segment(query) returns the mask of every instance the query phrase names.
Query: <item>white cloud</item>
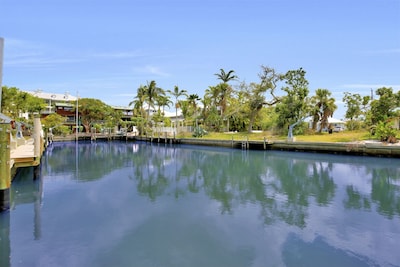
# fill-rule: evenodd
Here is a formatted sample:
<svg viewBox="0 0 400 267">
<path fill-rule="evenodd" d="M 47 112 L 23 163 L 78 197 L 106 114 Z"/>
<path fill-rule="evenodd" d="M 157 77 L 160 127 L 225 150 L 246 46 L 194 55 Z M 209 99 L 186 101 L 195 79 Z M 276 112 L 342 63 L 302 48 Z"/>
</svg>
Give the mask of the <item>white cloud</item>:
<svg viewBox="0 0 400 267">
<path fill-rule="evenodd" d="M 170 75 L 170 74 L 163 71 L 158 67 L 150 65 L 147 65 L 141 68 L 134 68 L 134 71 L 143 74 L 149 74 L 164 77 L 169 77 Z"/>
<path fill-rule="evenodd" d="M 4 65 L 22 68 L 47 68 L 45 69 L 53 68 L 59 64 L 64 64 L 75 63 L 84 61 L 84 59 L 80 57 L 65 56 L 65 55 L 60 56 L 60 50 L 56 50 L 51 48 L 44 44 L 24 40 L 16 39 L 9 39 L 5 38 L 4 51 Z"/>
</svg>

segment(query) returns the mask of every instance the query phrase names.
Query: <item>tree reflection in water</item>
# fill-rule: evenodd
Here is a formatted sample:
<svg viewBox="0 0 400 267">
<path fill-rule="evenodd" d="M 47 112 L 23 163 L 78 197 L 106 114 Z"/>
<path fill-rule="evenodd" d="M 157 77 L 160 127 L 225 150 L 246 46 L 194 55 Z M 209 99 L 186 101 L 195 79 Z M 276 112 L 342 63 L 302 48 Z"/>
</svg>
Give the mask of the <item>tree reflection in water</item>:
<svg viewBox="0 0 400 267">
<path fill-rule="evenodd" d="M 374 159 L 369 158 L 321 155 L 317 157 L 303 153 L 291 153 L 268 151 L 244 151 L 221 148 L 217 149 L 205 147 L 171 146 L 163 144 L 147 145 L 143 143 L 135 144 L 114 145 L 110 142 L 75 145 L 75 143 L 62 143 L 48 149 L 47 153 L 51 154 L 53 150 L 57 150 L 58 157 L 46 157 L 52 170 L 43 170 L 45 175 L 50 172 L 67 173 L 76 167 L 77 171 L 75 178 L 80 181 L 90 181 L 100 179 L 115 169 L 132 165 L 133 171 L 130 178 L 136 181 L 137 192 L 153 201 L 165 194 L 179 198 L 189 193 L 197 193 L 202 192 L 219 203 L 221 213 L 232 214 L 237 206 L 247 203 L 253 203 L 259 205 L 261 217 L 267 225 L 277 220 L 283 220 L 289 224 L 304 228 L 307 220 L 307 208 L 311 201 L 317 205 L 328 206 L 335 196 L 336 186 L 332 172 L 334 164 L 344 164 L 365 176 L 365 181 L 371 180 L 371 193 L 361 193 L 351 181 L 352 173 L 348 174 L 349 183 L 346 187 L 347 198 L 343 202 L 344 208 L 369 210 L 373 208 L 372 203 L 376 203 L 378 212 L 390 218 L 400 215 L 400 170 L 389 163 L 389 167 L 381 164 Z M 78 159 L 70 158 L 71 154 L 79 155 Z"/>
<path fill-rule="evenodd" d="M 134 170 L 131 178 L 137 181 L 137 191 L 153 200 L 162 195 L 169 195 L 179 198 L 189 193 L 197 193 L 202 192 L 219 203 L 221 213 L 232 214 L 237 206 L 249 203 L 256 204 L 260 209 L 260 214 L 265 224 L 270 224 L 277 220 L 284 220 L 287 224 L 305 228 L 307 219 L 307 212 L 310 201 L 320 206 L 328 206 L 333 200 L 337 186 L 332 175 L 332 170 L 335 163 L 332 159 L 347 163 L 349 159 L 345 157 L 320 156 L 320 161 L 303 153 L 297 153 L 288 154 L 283 152 L 261 151 L 248 152 L 221 148 L 216 150 L 212 148 L 181 146 L 149 145 L 140 144 L 136 153 L 131 154 Z M 400 207 L 399 187 L 393 181 L 399 181 L 397 169 L 380 169 L 373 165 L 363 165 L 362 158 L 354 158 L 357 168 L 364 168 L 366 173 L 372 173 L 372 194 L 360 196 L 355 185 L 349 185 L 346 190 L 349 199 L 343 202 L 346 208 L 368 210 L 373 202 L 378 203 L 378 211 L 387 216 L 400 215 Z"/>
<path fill-rule="evenodd" d="M 170 266 L 176 266 L 175 261 L 186 260 L 181 266 L 194 266 L 192 260 L 196 261 L 198 266 L 250 266 L 257 259 L 262 266 L 271 258 L 279 265 L 280 261 L 288 266 L 302 265 L 307 266 L 317 262 L 321 265 L 332 259 L 331 263 L 364 264 L 370 262 L 398 262 L 398 255 L 392 253 L 391 244 L 398 244 L 399 229 L 394 221 L 400 217 L 400 172 L 397 159 L 354 157 L 274 151 L 245 151 L 233 149 L 176 145 L 121 142 L 75 143 L 56 143 L 47 149 L 43 162 L 42 174 L 47 195 L 47 204 L 41 213 L 40 184 L 32 183 L 33 187 L 23 191 L 28 193 L 13 194 L 13 205 L 35 202 L 34 239 L 38 241 L 32 253 L 34 258 L 41 253 L 41 244 L 48 244 L 47 250 L 54 248 L 51 237 L 61 240 L 72 250 L 84 235 L 84 241 L 97 248 L 98 264 L 91 266 L 127 265 L 133 260 L 142 260 L 145 264 L 150 258 L 161 265 L 170 260 Z M 2 240 L 10 240 L 8 231 L 2 231 Z M 16 246 L 24 246 L 25 236 L 21 236 Z M 20 191 L 24 189 L 14 182 L 13 189 Z M 0 223 L 7 227 L 9 220 L 5 217 Z M 58 230 L 59 225 L 64 225 L 65 236 Z M 319 262 L 312 255 L 316 253 L 322 254 Z M 76 232 L 77 239 L 73 238 L 68 233 L 72 230 Z M 15 213 L 24 219 L 25 212 Z M 60 254 L 55 253 L 53 260 L 59 258 Z M 60 255 L 70 258 L 69 252 Z M 48 226 L 44 231 L 40 231 L 44 224 Z M 102 248 L 106 248 L 107 254 L 103 254 Z M 215 259 L 204 257 L 211 254 Z"/>
</svg>

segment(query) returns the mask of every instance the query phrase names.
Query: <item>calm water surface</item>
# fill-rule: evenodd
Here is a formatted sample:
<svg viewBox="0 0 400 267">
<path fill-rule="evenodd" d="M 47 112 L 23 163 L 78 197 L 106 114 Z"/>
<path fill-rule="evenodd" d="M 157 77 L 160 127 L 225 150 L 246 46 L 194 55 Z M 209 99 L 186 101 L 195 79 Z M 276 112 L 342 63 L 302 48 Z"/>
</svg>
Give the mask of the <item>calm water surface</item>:
<svg viewBox="0 0 400 267">
<path fill-rule="evenodd" d="M 24 169 L 12 183 L 12 208 L 10 212 L 0 214 L 1 238 L 0 266 L 221 266 L 400 266 L 400 167 L 398 159 L 355 157 L 271 151 L 245 151 L 220 148 L 119 142 L 105 143 L 73 143 L 56 143 L 47 150 L 42 162 L 41 179 L 32 181 L 33 169 Z"/>
</svg>

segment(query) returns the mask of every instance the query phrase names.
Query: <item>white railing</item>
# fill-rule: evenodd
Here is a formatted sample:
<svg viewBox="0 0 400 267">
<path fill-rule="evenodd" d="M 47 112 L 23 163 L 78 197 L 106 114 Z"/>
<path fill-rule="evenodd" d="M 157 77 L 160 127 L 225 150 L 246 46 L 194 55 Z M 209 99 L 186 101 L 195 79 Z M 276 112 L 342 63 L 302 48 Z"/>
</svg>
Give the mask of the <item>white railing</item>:
<svg viewBox="0 0 400 267">
<path fill-rule="evenodd" d="M 161 127 L 152 127 L 152 130 L 153 134 L 158 134 L 163 135 L 167 134 L 169 136 L 173 136 L 175 133 L 175 135 L 179 133 L 186 132 L 193 132 L 193 127 L 191 126 L 184 126 L 176 128 L 174 127 L 163 127 L 159 126 Z"/>
</svg>

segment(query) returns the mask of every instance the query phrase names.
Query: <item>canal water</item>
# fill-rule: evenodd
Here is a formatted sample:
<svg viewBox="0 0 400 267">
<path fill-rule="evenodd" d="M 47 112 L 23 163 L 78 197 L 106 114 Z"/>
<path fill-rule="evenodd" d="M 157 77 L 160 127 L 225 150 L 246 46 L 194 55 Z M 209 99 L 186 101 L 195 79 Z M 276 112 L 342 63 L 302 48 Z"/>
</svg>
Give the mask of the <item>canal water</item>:
<svg viewBox="0 0 400 267">
<path fill-rule="evenodd" d="M 142 266 L 230 266 L 400 266 L 400 168 L 399 159 L 331 155 L 274 151 L 245 151 L 234 149 L 177 145 L 115 142 L 80 143 L 55 143 L 48 148 L 42 160 L 39 179 L 33 181 L 33 169 L 23 169 L 14 180 L 11 191 L 11 211 L 0 214 L 1 238 L 0 266 Z"/>
</svg>

